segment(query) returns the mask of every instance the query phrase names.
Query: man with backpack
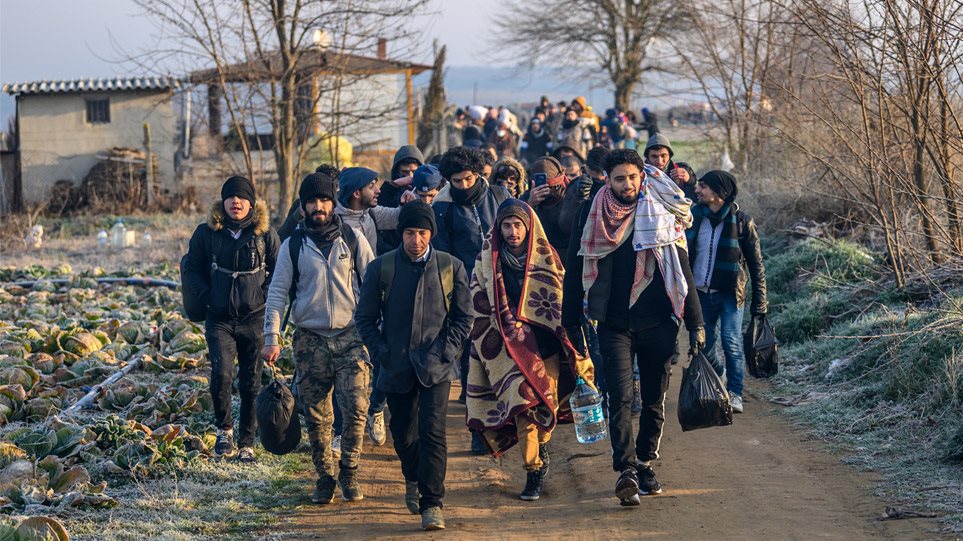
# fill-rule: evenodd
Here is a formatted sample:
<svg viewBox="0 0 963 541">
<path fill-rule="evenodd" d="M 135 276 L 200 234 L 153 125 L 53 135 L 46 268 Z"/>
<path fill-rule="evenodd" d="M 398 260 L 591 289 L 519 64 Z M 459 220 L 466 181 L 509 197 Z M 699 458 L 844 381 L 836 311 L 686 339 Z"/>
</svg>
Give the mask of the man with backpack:
<svg viewBox="0 0 963 541">
<path fill-rule="evenodd" d="M 281 245 L 275 274 L 268 295 L 262 355 L 271 365 L 280 355 L 279 336 L 283 328 L 282 315 L 286 304 L 290 301 L 289 315 L 296 328 L 293 340 L 296 394 L 307 425 L 313 461 L 319 477 L 311 502 L 324 505 L 333 501 L 335 485 L 332 446 L 332 389 L 342 410 L 343 426 L 338 481 L 345 502 L 364 499 L 357 479 L 368 403 L 369 358 L 352 319 L 364 269 L 373 258 L 373 253 L 365 238 L 354 233 L 334 211 L 338 185 L 330 176 L 314 173 L 304 178 L 298 191 L 305 222 Z"/>
<path fill-rule="evenodd" d="M 386 393 L 391 415 L 390 427 L 396 452 L 401 462 L 406 485 L 405 499 L 409 512 L 422 515 L 422 527 L 427 530 L 442 530 L 445 525 L 441 509 L 446 469 L 447 449 L 445 424 L 450 386 L 471 324 L 468 284 L 463 263 L 449 254 L 431 247 L 430 242 L 436 230 L 433 211 L 425 202 L 415 201 L 405 205 L 400 213 L 398 230 L 402 237 L 402 247 L 382 255 L 368 266 L 354 318 L 359 332 L 372 355 L 375 365 L 380 367 L 374 387 Z"/>
<path fill-rule="evenodd" d="M 237 460 L 250 463 L 255 460 L 253 448 L 256 429 L 255 398 L 259 392 L 262 366 L 258 353 L 262 345 L 262 329 L 269 283 L 274 272 L 280 242 L 269 226 L 270 217 L 266 202 L 257 199 L 254 184 L 244 177 L 232 176 L 221 187 L 221 200 L 213 205 L 207 222 L 197 227 L 190 241 L 188 252 L 182 260 L 182 280 L 186 313 L 192 321 L 204 320 L 211 365 L 210 391 L 212 395 L 217 436 L 214 451 L 217 456 L 231 456 L 235 451 L 231 399 L 235 371 L 239 377 L 240 413 Z"/>
</svg>

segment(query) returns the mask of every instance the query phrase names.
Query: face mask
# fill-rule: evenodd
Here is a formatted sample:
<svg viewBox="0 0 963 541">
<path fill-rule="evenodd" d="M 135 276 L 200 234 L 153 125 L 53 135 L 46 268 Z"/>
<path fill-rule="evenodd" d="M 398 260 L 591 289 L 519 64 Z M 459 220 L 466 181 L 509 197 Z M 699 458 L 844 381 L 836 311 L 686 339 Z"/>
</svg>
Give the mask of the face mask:
<svg viewBox="0 0 963 541">
<path fill-rule="evenodd" d="M 506 130 L 502 129 L 500 129 L 496 131 L 497 136 L 500 137 L 504 137 L 506 133 Z"/>
</svg>

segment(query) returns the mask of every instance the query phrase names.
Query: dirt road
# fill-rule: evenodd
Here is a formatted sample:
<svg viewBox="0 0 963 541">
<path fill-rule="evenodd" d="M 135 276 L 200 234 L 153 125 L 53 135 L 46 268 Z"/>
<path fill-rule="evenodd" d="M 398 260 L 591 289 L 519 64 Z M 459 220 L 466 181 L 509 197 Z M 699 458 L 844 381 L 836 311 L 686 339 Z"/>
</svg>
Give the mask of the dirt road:
<svg viewBox="0 0 963 541">
<path fill-rule="evenodd" d="M 541 500 L 529 503 L 517 499 L 525 479 L 516 447 L 498 461 L 470 455 L 462 405 L 450 401 L 448 428 L 449 454 L 445 510 L 448 530 L 437 535 L 419 531 L 420 517 L 408 514 L 403 503 L 403 479 L 390 443 L 377 449 L 367 445 L 363 466 L 364 501 L 348 505 L 339 499 L 325 508 L 307 504 L 286 519 L 281 529 L 293 532 L 295 538 L 352 539 L 366 538 L 527 539 L 927 539 L 940 537 L 930 532 L 937 524 L 925 519 L 876 522 L 886 505 L 871 494 L 876 477 L 849 469 L 835 456 L 818 450 L 818 444 L 804 441 L 802 435 L 771 413 L 774 406 L 747 394 L 745 414 L 737 415 L 732 426 L 682 433 L 675 414 L 681 367 L 675 367 L 666 405 L 667 419 L 661 458 L 654 467 L 665 489 L 662 495 L 643 498 L 641 507 L 621 508 L 613 494 L 614 481 L 608 440 L 592 445 L 577 444 L 572 425 L 559 426 L 550 445 L 553 462 Z"/>
</svg>

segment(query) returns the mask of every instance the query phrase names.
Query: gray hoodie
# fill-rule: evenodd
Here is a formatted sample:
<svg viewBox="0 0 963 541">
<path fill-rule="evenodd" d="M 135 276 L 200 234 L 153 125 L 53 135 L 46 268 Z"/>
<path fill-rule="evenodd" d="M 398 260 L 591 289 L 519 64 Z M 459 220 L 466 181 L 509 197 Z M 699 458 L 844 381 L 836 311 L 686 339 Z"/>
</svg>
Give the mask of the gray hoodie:
<svg viewBox="0 0 963 541">
<path fill-rule="evenodd" d="M 300 274 L 291 313 L 291 321 L 298 327 L 326 336 L 338 335 L 353 325 L 353 314 L 360 291 L 360 282 L 367 266 L 375 257 L 365 238 L 359 236 L 356 257 L 352 257 L 349 246 L 342 237 L 333 243 L 327 259 L 312 241 L 305 236 L 298 263 Z M 288 237 L 281 245 L 267 298 L 264 325 L 265 345 L 277 346 L 283 316 L 293 276 Z"/>
<path fill-rule="evenodd" d="M 393 230 L 397 228 L 401 207 L 393 208 L 378 206 L 369 209 L 355 210 L 345 207 L 338 203 L 334 212 L 341 217 L 343 223 L 352 228 L 359 237 L 364 236 L 372 250 L 377 246 L 377 230 Z"/>
</svg>

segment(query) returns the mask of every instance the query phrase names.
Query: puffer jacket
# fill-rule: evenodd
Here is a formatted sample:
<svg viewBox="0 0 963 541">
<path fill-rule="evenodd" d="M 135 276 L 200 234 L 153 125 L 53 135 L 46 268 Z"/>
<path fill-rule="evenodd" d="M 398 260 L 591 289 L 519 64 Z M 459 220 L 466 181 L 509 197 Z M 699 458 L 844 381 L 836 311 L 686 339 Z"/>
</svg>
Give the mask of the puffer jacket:
<svg viewBox="0 0 963 541">
<path fill-rule="evenodd" d="M 479 178 L 477 182 L 484 182 L 487 188 L 478 205 L 458 205 L 453 202 L 450 191 L 439 192 L 432 205 L 435 215 L 437 231 L 432 238 L 432 246 L 439 250 L 449 253 L 464 263 L 467 276 L 471 276 L 477 257 L 481 250 L 483 238 L 491 229 L 494 224 L 498 206 L 511 196 L 502 186 L 491 186 L 485 178 Z"/>
<path fill-rule="evenodd" d="M 224 226 L 225 214 L 222 201 L 216 201 L 210 210 L 207 222 L 197 226 L 190 241 L 184 269 L 184 283 L 182 287 L 191 288 L 195 297 L 201 300 L 208 307 L 207 319 L 241 319 L 264 311 L 269 284 L 273 276 L 280 242 L 276 233 L 269 228 L 270 216 L 266 202 L 258 201 L 252 210 L 254 214 L 253 224 L 242 231 L 236 240 Z M 214 237 L 219 236 L 220 245 L 217 256 L 218 271 L 212 272 Z M 259 253 L 258 243 L 263 244 L 263 252 Z"/>
</svg>

